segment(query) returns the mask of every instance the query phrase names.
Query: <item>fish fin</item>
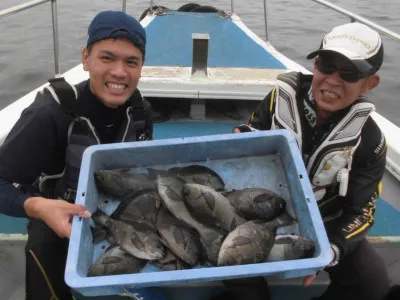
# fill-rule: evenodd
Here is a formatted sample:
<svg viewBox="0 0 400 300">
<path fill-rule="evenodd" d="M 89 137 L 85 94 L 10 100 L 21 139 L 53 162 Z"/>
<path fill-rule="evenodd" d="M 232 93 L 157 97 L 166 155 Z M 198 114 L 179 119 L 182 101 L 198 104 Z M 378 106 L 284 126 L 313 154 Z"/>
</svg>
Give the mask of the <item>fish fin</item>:
<svg viewBox="0 0 400 300">
<path fill-rule="evenodd" d="M 162 238 L 161 237 L 160 235 L 160 239 L 159 239 L 162 244 L 166 247 L 169 247 L 168 243 Z"/>
<path fill-rule="evenodd" d="M 235 247 L 240 246 L 241 246 L 253 243 L 253 239 L 252 239 L 248 237 L 240 236 L 236 236 L 238 237 L 234 238 L 234 243 Z"/>
<path fill-rule="evenodd" d="M 168 171 L 153 169 L 155 168 L 146 168 L 148 173 L 149 178 L 152 180 L 157 180 L 158 173 L 159 174 L 167 174 L 168 172 Z"/>
<path fill-rule="evenodd" d="M 222 186 L 223 187 L 225 186 L 225 182 L 224 181 L 219 175 L 219 174 L 210 168 L 202 165 L 192 165 L 185 168 L 196 168 L 205 172 L 207 172 L 211 174 L 216 178 L 217 178 L 220 183 Z M 221 189 L 217 189 L 217 191 L 222 190 L 223 188 Z"/>
<path fill-rule="evenodd" d="M 100 209 L 98 207 L 97 210 L 94 212 L 93 212 L 91 217 L 95 224 L 108 228 L 111 225 L 112 221 L 110 217 Z"/>
<path fill-rule="evenodd" d="M 92 219 L 94 215 L 94 217 L 98 217 L 106 215 L 104 211 L 103 211 L 99 208 L 97 208 L 92 214 Z"/>
<path fill-rule="evenodd" d="M 262 203 L 270 201 L 271 197 L 272 198 L 271 194 L 267 193 L 263 193 L 263 194 L 258 195 L 253 199 L 253 203 L 258 204 L 258 203 Z M 267 194 L 267 198 L 266 196 Z"/>
<path fill-rule="evenodd" d="M 119 247 L 119 245 L 115 244 L 111 244 L 106 248 L 105 252 L 107 252 L 116 247 Z"/>
<path fill-rule="evenodd" d="M 119 257 L 115 256 L 108 256 L 110 257 L 105 257 L 102 262 L 104 264 L 112 264 L 121 262 L 123 260 Z"/>
<path fill-rule="evenodd" d="M 144 194 L 150 193 L 156 191 L 153 189 L 146 189 L 137 191 L 133 190 L 121 199 L 120 203 L 115 211 L 112 213 L 111 218 L 115 219 L 119 219 L 129 205 L 138 197 Z"/>
<path fill-rule="evenodd" d="M 186 180 L 178 175 L 177 176 L 173 175 L 175 179 L 176 178 L 181 184 L 187 184 L 188 183 L 187 180 Z"/>
<path fill-rule="evenodd" d="M 113 170 L 116 171 L 123 173 L 128 173 L 133 169 L 131 168 L 120 168 L 118 169 Z"/>
<path fill-rule="evenodd" d="M 182 168 L 180 167 L 171 167 L 173 168 L 169 168 L 168 171 L 168 172 L 172 174 L 177 175 Z"/>
<path fill-rule="evenodd" d="M 123 212 L 125 211 L 126 205 L 124 205 L 122 201 L 121 202 L 114 212 L 112 213 L 110 217 L 113 219 L 119 220 L 120 219 Z"/>
<path fill-rule="evenodd" d="M 227 198 L 230 194 L 238 190 L 234 189 L 228 189 L 224 188 L 222 189 L 216 189 L 217 193 L 218 192 Z"/>
<path fill-rule="evenodd" d="M 102 228 L 98 228 L 90 226 L 94 245 L 106 239 L 107 235 L 106 230 Z"/>
<path fill-rule="evenodd" d="M 295 224 L 296 220 L 290 216 L 287 212 L 284 212 L 284 213 L 272 220 L 267 222 L 266 224 L 268 224 L 271 229 L 276 232 L 277 228 L 282 227 L 289 226 Z"/>
<path fill-rule="evenodd" d="M 145 249 L 145 245 L 138 234 L 134 231 L 131 237 L 128 236 L 124 239 L 123 244 L 127 247 L 133 246 L 137 249 L 141 250 Z"/>
<path fill-rule="evenodd" d="M 295 242 L 295 240 L 299 239 L 299 237 L 295 235 L 276 235 L 274 244 L 280 245 L 281 244 L 289 244 Z"/>
<path fill-rule="evenodd" d="M 286 226 L 294 224 L 296 221 L 295 219 L 290 216 L 287 212 L 285 212 L 274 220 L 279 223 L 280 226 Z"/>
<path fill-rule="evenodd" d="M 162 200 L 158 193 L 157 192 L 158 197 L 156 199 L 155 206 L 158 211 L 161 207 L 162 205 Z"/>
</svg>

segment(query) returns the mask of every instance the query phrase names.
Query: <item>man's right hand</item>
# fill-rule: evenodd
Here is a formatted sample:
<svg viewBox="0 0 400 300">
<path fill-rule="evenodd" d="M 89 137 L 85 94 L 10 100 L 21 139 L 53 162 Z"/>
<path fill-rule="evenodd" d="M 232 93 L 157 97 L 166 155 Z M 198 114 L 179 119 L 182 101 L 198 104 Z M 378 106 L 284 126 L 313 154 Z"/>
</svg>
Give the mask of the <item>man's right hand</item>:
<svg viewBox="0 0 400 300">
<path fill-rule="evenodd" d="M 25 201 L 24 206 L 27 215 L 32 218 L 37 218 L 42 220 L 54 231 L 61 237 L 65 237 L 69 238 L 71 233 L 72 223 L 72 218 L 75 214 L 85 218 L 89 218 L 92 214 L 83 206 L 69 203 L 63 200 L 49 199 L 41 197 L 30 197 Z"/>
<path fill-rule="evenodd" d="M 313 274 L 315 275 L 310 275 L 305 277 L 303 281 L 303 285 L 307 287 L 308 285 L 309 287 L 317 276 L 317 274 Z"/>
<path fill-rule="evenodd" d="M 242 133 L 247 132 L 258 131 L 258 129 L 251 127 L 251 125 L 246 124 L 242 124 L 238 126 L 233 129 L 232 133 Z"/>
<path fill-rule="evenodd" d="M 233 133 L 240 133 L 242 132 L 238 129 L 240 128 L 235 127 L 237 128 L 234 128 Z"/>
</svg>

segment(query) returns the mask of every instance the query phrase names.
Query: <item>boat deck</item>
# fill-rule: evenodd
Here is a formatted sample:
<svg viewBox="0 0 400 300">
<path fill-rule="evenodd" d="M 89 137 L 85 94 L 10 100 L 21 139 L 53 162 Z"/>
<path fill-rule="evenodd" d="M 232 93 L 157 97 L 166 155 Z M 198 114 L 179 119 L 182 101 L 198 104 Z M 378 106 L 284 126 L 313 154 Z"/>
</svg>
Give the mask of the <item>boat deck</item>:
<svg viewBox="0 0 400 300">
<path fill-rule="evenodd" d="M 192 42 L 192 34 L 197 33 L 201 34 L 206 33 L 209 35 L 209 55 L 208 67 L 237 68 L 276 69 L 288 69 L 283 63 L 270 53 L 265 51 L 263 47 L 259 44 L 255 44 L 249 35 L 248 35 L 236 25 L 235 19 L 229 19 L 225 18 L 218 13 L 194 13 L 188 14 L 184 12 L 173 11 L 169 11 L 165 16 L 158 16 L 146 26 L 146 34 L 151 37 L 148 40 L 146 55 L 146 66 L 169 66 L 192 67 Z M 159 32 L 163 32 L 162 36 Z"/>
<path fill-rule="evenodd" d="M 261 100 L 275 83 L 277 75 L 292 70 L 308 72 L 303 67 L 287 58 L 280 53 L 267 42 L 263 41 L 247 28 L 237 15 L 230 15 L 215 13 L 188 13 L 173 11 L 168 11 L 163 15 L 148 15 L 142 22 L 148 37 L 148 44 L 146 48 L 146 60 L 139 87 L 145 95 L 153 97 L 171 97 L 180 98 Z M 206 55 L 207 67 L 204 75 L 198 72 L 194 74 L 192 69 L 194 52 L 193 34 L 208 35 L 208 51 Z"/>
</svg>

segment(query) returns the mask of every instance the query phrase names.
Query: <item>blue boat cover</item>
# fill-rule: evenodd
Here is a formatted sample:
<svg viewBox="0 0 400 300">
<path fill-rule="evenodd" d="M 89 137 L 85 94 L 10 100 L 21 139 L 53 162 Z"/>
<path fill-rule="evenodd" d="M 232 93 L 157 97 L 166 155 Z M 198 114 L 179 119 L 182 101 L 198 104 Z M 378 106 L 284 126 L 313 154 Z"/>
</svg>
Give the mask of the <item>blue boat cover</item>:
<svg viewBox="0 0 400 300">
<path fill-rule="evenodd" d="M 145 66 L 173 66 L 192 67 L 192 54 L 193 48 L 192 33 L 208 33 L 210 38 L 209 43 L 208 66 L 215 67 L 250 68 L 273 69 L 287 69 L 284 65 L 251 38 L 229 18 L 221 18 L 218 13 L 188 13 L 184 12 L 170 11 L 164 16 L 156 16 L 154 20 L 145 28 L 147 36 L 146 57 Z"/>
</svg>

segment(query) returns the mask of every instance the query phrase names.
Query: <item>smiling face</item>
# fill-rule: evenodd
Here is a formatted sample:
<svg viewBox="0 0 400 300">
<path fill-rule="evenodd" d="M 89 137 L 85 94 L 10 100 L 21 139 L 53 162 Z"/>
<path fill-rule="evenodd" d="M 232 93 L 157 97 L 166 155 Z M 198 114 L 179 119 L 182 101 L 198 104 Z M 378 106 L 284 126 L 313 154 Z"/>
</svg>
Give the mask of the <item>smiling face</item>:
<svg viewBox="0 0 400 300">
<path fill-rule="evenodd" d="M 82 53 L 82 61 L 84 70 L 89 72 L 90 80 L 90 88 L 93 94 L 106 106 L 111 108 L 115 108 L 125 103 L 132 94 L 136 88 L 141 75 L 141 71 L 143 66 L 143 56 L 141 51 L 130 42 L 124 39 L 106 39 L 94 43 L 90 48 L 90 52 L 86 47 Z"/>
<path fill-rule="evenodd" d="M 314 74 L 312 82 L 312 92 L 316 103 L 317 113 L 317 118 L 324 119 L 332 113 L 343 109 L 350 106 L 352 104 L 363 94 L 367 93 L 379 84 L 379 76 L 374 74 L 366 78 L 362 78 L 356 82 L 349 82 L 342 79 L 338 71 L 335 71 L 331 74 L 327 74 L 320 71 L 317 65 L 318 59 L 329 60 L 329 64 L 339 70 L 350 70 L 355 68 L 350 61 L 339 55 L 333 55 L 325 56 L 319 55 L 322 57 L 317 57 L 314 61 Z"/>
</svg>

